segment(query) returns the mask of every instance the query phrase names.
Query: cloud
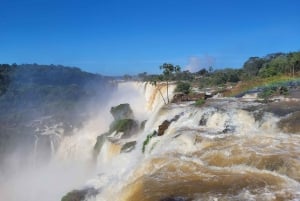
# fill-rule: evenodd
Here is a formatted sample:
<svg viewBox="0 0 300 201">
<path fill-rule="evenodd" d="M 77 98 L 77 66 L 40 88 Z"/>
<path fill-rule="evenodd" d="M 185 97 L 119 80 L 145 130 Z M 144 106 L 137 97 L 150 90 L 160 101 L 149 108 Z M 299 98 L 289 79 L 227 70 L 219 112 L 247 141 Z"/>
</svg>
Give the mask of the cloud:
<svg viewBox="0 0 300 201">
<path fill-rule="evenodd" d="M 201 56 L 193 56 L 189 57 L 188 62 L 188 63 L 185 68 L 185 70 L 189 70 L 191 72 L 196 72 L 204 68 L 208 69 L 210 66 L 214 66 L 215 62 L 215 58 L 212 56 L 208 55 L 205 55 Z"/>
</svg>

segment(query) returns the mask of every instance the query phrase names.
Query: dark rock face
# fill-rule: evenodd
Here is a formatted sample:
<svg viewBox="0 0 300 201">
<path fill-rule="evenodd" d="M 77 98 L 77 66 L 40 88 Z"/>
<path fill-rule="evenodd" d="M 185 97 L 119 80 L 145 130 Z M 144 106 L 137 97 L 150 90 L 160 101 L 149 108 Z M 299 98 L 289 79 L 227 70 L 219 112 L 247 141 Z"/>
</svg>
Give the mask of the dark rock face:
<svg viewBox="0 0 300 201">
<path fill-rule="evenodd" d="M 112 133 L 116 131 L 117 133 L 121 132 L 125 133 L 122 136 L 122 138 L 126 138 L 131 136 L 133 134 L 137 132 L 139 127 L 137 122 L 135 120 L 131 119 L 120 119 L 115 121 L 110 125 L 110 129 L 109 133 Z"/>
<path fill-rule="evenodd" d="M 300 110 L 289 115 L 285 118 L 281 119 L 278 124 L 279 128 L 280 128 L 285 132 L 291 133 L 295 133 L 300 134 Z"/>
<path fill-rule="evenodd" d="M 158 131 L 158 136 L 162 136 L 164 134 L 165 130 L 167 130 L 169 126 L 171 123 L 170 121 L 166 120 L 160 125 L 159 124 Z"/>
<path fill-rule="evenodd" d="M 183 197 L 167 197 L 160 200 L 161 201 L 191 201 L 192 199 L 187 198 Z"/>
<path fill-rule="evenodd" d="M 108 132 L 101 135 L 97 137 L 97 141 L 95 145 L 94 146 L 93 154 L 93 158 L 96 159 L 101 150 L 102 147 L 105 141 L 108 140 L 113 143 L 118 143 L 120 139 L 125 139 L 131 137 L 132 135 L 137 133 L 139 129 L 139 125 L 137 121 L 133 119 L 133 112 L 131 109 L 129 104 L 125 103 L 126 104 L 121 104 L 115 107 L 112 107 L 110 111 L 113 117 L 114 117 L 114 121 L 111 124 Z M 135 148 L 135 143 L 131 142 L 130 143 L 123 145 L 121 152 L 128 152 Z M 114 132 L 117 135 L 111 136 Z M 119 133 L 123 133 L 120 137 Z"/>
<path fill-rule="evenodd" d="M 62 201 L 84 201 L 87 197 L 94 196 L 99 192 L 96 189 L 92 188 L 88 188 L 86 189 L 78 190 L 74 190 L 66 194 L 61 200 Z"/>
<path fill-rule="evenodd" d="M 123 145 L 121 149 L 121 153 L 125 153 L 124 152 L 126 153 L 132 151 L 135 147 L 137 142 L 135 141 L 130 141 L 132 142 L 128 142 Z"/>
<path fill-rule="evenodd" d="M 172 122 L 176 122 L 184 113 L 180 113 L 180 114 L 174 116 L 170 121 L 168 120 L 162 121 L 164 122 L 160 125 L 159 125 L 157 134 L 158 136 L 162 136 L 164 134 L 165 130 L 167 130 L 170 125 Z"/>
<path fill-rule="evenodd" d="M 93 158 L 96 158 L 101 150 L 102 147 L 107 138 L 108 133 L 104 133 L 104 134 L 99 135 L 97 138 L 96 144 L 94 145 L 93 154 Z"/>
<path fill-rule="evenodd" d="M 172 100 L 172 103 L 178 103 L 188 101 L 195 101 L 199 99 L 203 99 L 205 98 L 205 94 L 203 93 L 190 94 L 178 93 L 179 94 L 175 94 Z"/>
<path fill-rule="evenodd" d="M 140 127 L 141 130 L 144 130 L 145 126 L 147 122 L 147 120 L 145 120 L 141 122 Z"/>
<path fill-rule="evenodd" d="M 114 118 L 115 121 L 122 119 L 132 119 L 133 117 L 133 113 L 132 109 L 131 109 L 129 104 L 125 103 L 123 104 L 121 104 L 117 106 L 111 108 L 110 112 Z"/>
<path fill-rule="evenodd" d="M 230 125 L 226 125 L 222 132 L 222 133 L 227 134 L 225 133 L 230 133 L 234 132 L 235 128 L 234 127 Z"/>
</svg>

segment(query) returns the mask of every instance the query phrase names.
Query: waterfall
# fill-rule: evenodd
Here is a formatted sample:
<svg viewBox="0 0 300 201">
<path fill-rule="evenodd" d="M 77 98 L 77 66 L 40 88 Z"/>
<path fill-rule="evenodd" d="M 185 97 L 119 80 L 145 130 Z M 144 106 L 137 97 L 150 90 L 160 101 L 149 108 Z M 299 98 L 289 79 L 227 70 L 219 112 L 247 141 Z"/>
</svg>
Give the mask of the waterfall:
<svg viewBox="0 0 300 201">
<path fill-rule="evenodd" d="M 89 198 L 89 200 L 104 201 L 110 200 L 123 201 L 187 200 L 272 200 L 276 199 L 293 200 L 300 199 L 299 188 L 300 174 L 299 170 L 300 162 L 298 155 L 300 151 L 298 145 L 300 141 L 299 135 L 291 135 L 280 130 L 277 125 L 281 118 L 269 112 L 260 112 L 252 108 L 259 108 L 263 107 L 262 103 L 245 101 L 238 99 L 226 98 L 210 99 L 206 105 L 199 108 L 194 106 L 192 102 L 177 104 L 161 105 L 157 108 L 151 107 L 152 112 L 143 131 L 137 137 L 137 147 L 129 153 L 114 154 L 114 158 L 107 159 L 104 167 L 99 164 L 97 171 L 99 176 L 88 181 L 86 185 L 100 190 L 98 194 Z M 148 135 L 159 127 L 165 119 L 171 122 L 163 136 L 152 136 L 142 154 L 142 147 Z M 149 105 L 153 106 L 158 103 L 151 102 L 154 98 L 149 95 L 149 91 L 158 94 L 152 87 L 144 87 Z M 108 155 L 108 145 L 102 154 Z"/>
<path fill-rule="evenodd" d="M 113 95 L 111 101 L 100 108 L 93 108 L 100 113 L 70 136 L 63 136 L 46 129 L 48 135 L 37 135 L 35 140 L 34 153 L 38 155 L 38 149 L 42 137 L 49 136 L 52 153 L 52 159 L 46 168 L 35 169 L 25 176 L 18 176 L 24 181 L 31 181 L 32 185 L 26 186 L 22 181 L 15 189 L 21 189 L 26 187 L 26 193 L 21 194 L 18 190 L 10 191 L 9 186 L 15 186 L 14 179 L 10 180 L 4 188 L 0 190 L 0 197 L 4 200 L 20 200 L 20 194 L 22 199 L 51 201 L 58 200 L 64 195 L 74 189 L 94 189 L 93 194 L 87 194 L 85 200 L 94 201 L 155 201 L 178 200 L 182 201 L 193 200 L 300 200 L 300 194 L 300 164 L 299 153 L 300 135 L 282 130 L 279 125 L 292 115 L 279 116 L 264 108 L 265 104 L 253 101 L 246 101 L 234 98 L 214 98 L 209 100 L 201 107 L 196 107 L 193 102 L 175 103 L 165 105 L 162 95 L 166 98 L 166 83 L 161 83 L 155 86 L 148 83 L 136 82 L 126 82 L 118 84 L 118 89 Z M 111 107 L 123 103 L 129 103 L 133 111 L 135 119 L 142 121 L 147 120 L 143 129 L 129 138 L 109 139 L 105 138 L 95 164 L 93 156 L 93 149 L 98 136 L 106 132 L 113 119 L 109 111 Z M 123 144 L 136 141 L 135 148 L 128 152 L 121 152 Z M 162 135 L 157 135 L 164 122 L 167 122 Z M 175 85 L 171 84 L 169 91 L 172 98 Z M 47 186 L 40 185 L 47 182 Z M 19 196 L 11 197 L 20 193 Z"/>
</svg>

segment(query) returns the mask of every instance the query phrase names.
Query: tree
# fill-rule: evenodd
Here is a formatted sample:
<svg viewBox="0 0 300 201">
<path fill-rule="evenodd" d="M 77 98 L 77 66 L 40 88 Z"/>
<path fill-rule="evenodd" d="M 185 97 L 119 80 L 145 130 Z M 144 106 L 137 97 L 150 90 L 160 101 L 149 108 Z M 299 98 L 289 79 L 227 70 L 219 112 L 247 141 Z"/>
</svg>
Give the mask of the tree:
<svg viewBox="0 0 300 201">
<path fill-rule="evenodd" d="M 265 62 L 264 59 L 257 57 L 251 57 L 244 63 L 243 68 L 243 69 L 245 72 L 249 77 L 256 76 L 257 76 L 259 71 L 262 67 Z"/>
<path fill-rule="evenodd" d="M 299 70 L 300 64 L 300 52 L 294 52 L 296 53 L 291 53 L 288 55 L 289 61 L 290 70 L 292 77 L 294 77 L 295 71 L 296 68 L 296 71 Z"/>
<path fill-rule="evenodd" d="M 180 72 L 181 68 L 179 65 L 174 66 L 173 64 L 164 63 L 164 64 L 160 66 L 160 69 L 163 70 L 164 79 L 167 81 L 167 100 L 168 104 L 170 102 L 168 92 L 168 87 L 169 83 L 168 83 L 171 79 L 174 73 L 176 73 Z"/>
<path fill-rule="evenodd" d="M 150 83 L 151 85 L 155 86 L 158 90 L 165 104 L 167 104 L 167 103 L 159 87 L 157 87 L 157 81 L 155 80 L 151 80 Z"/>
</svg>

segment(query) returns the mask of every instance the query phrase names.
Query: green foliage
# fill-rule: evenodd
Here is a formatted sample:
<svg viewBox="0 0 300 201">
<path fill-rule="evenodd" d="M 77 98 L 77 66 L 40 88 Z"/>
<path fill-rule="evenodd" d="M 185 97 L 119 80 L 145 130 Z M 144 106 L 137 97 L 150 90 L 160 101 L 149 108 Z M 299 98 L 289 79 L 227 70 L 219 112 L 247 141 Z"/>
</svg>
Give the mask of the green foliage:
<svg viewBox="0 0 300 201">
<path fill-rule="evenodd" d="M 275 95 L 275 94 L 277 90 L 275 87 L 268 87 L 264 88 L 262 92 L 258 94 L 258 96 L 259 98 L 263 98 L 265 100 L 269 99 L 271 96 Z"/>
<path fill-rule="evenodd" d="M 288 95 L 289 91 L 288 87 L 287 85 L 291 82 L 275 82 L 277 83 L 273 83 L 264 87 L 262 91 L 258 95 L 258 97 L 263 99 L 265 100 L 269 100 L 272 96 L 281 95 Z"/>
<path fill-rule="evenodd" d="M 191 84 L 187 82 L 178 82 L 176 87 L 175 92 L 180 92 L 186 94 L 190 93 L 191 88 Z"/>
<path fill-rule="evenodd" d="M 84 72 L 77 68 L 52 65 L 42 65 L 32 64 L 16 65 L 0 64 L 0 145 L 2 150 L 13 150 L 20 145 L 16 143 L 22 143 L 21 149 L 25 156 L 27 154 L 33 150 L 23 150 L 23 148 L 33 146 L 35 130 L 34 126 L 31 126 L 34 120 L 47 118 L 43 124 L 54 124 L 62 122 L 64 126 L 65 134 L 69 133 L 75 128 L 79 128 L 88 117 L 93 115 L 97 111 L 90 109 L 91 103 L 98 105 L 109 97 L 110 93 L 115 86 L 109 83 L 109 79 L 100 75 Z M 6 140 L 4 136 L 10 136 Z M 0 155 L 0 164 L 2 159 Z M 1 141 L 5 139 L 5 142 Z"/>
<path fill-rule="evenodd" d="M 115 120 L 126 119 L 133 118 L 133 112 L 129 104 L 127 103 L 123 103 L 125 104 L 121 104 L 117 105 L 119 106 L 111 107 L 110 112 L 114 118 Z"/>
<path fill-rule="evenodd" d="M 114 121 L 110 127 L 109 133 L 111 133 L 115 131 L 118 132 L 122 132 L 126 133 L 136 129 L 138 128 L 138 125 L 135 120 L 131 119 L 122 119 Z"/>
<path fill-rule="evenodd" d="M 205 104 L 205 99 L 199 99 L 195 102 L 195 106 L 199 107 Z"/>
<path fill-rule="evenodd" d="M 166 79 L 167 83 L 167 103 L 171 102 L 170 101 L 168 91 L 168 81 L 170 81 L 173 77 L 174 79 L 174 73 L 176 74 L 180 72 L 181 71 L 181 67 L 178 65 L 175 66 L 172 64 L 165 63 L 159 67 L 161 68 L 159 69 L 163 70 L 163 76 L 165 81 Z"/>
<path fill-rule="evenodd" d="M 283 74 L 293 76 L 298 72 L 300 71 L 300 52 L 292 52 L 290 53 L 275 53 L 267 55 L 266 56 L 261 58 L 259 57 L 252 57 L 248 59 L 245 63 L 243 67 L 244 75 L 244 79 L 249 79 L 253 77 L 254 76 L 258 76 L 264 78 L 271 77 Z"/>
<path fill-rule="evenodd" d="M 61 201 L 81 201 L 85 199 L 86 192 L 82 190 L 74 190 L 70 192 L 61 199 Z"/>
<path fill-rule="evenodd" d="M 227 68 L 228 69 L 217 70 L 207 76 L 203 77 L 199 80 L 199 87 L 201 88 L 213 86 L 223 85 L 229 82 L 231 83 L 235 83 L 241 80 L 242 71 L 237 69 L 233 69 Z"/>
<path fill-rule="evenodd" d="M 187 70 L 188 71 L 177 72 L 175 75 L 174 79 L 178 81 L 178 80 L 185 81 L 193 81 L 195 76 L 194 75 L 194 74 L 190 72 Z"/>
<path fill-rule="evenodd" d="M 144 154 L 147 145 L 148 145 L 152 137 L 156 136 L 157 134 L 157 132 L 155 131 L 152 133 L 147 135 L 147 136 L 143 143 L 142 151 Z"/>
<path fill-rule="evenodd" d="M 159 69 L 163 70 L 164 79 L 167 80 L 171 80 L 173 77 L 174 79 L 173 74 L 175 73 L 179 73 L 181 71 L 181 67 L 178 65 L 174 66 L 173 64 L 165 63 L 159 67 L 161 68 Z"/>
<path fill-rule="evenodd" d="M 264 63 L 264 59 L 263 58 L 255 57 L 251 57 L 244 63 L 243 68 L 243 69 L 246 74 L 247 75 L 251 77 L 252 76 L 257 76 L 257 75 L 259 71 L 262 67 Z"/>
</svg>

